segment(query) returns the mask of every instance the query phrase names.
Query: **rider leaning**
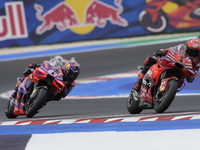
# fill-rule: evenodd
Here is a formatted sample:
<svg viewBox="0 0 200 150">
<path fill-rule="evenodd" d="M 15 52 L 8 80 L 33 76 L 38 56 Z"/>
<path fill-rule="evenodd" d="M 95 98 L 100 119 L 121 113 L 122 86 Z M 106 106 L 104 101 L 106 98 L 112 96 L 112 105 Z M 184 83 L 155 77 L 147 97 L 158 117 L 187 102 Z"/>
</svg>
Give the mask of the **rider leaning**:
<svg viewBox="0 0 200 150">
<path fill-rule="evenodd" d="M 53 100 L 59 101 L 62 98 L 66 97 L 71 91 L 75 85 L 75 81 L 78 76 L 80 72 L 80 67 L 76 62 L 72 62 L 68 61 L 69 62 L 63 62 L 62 60 L 61 64 L 58 65 L 59 69 L 62 71 L 63 75 L 63 82 L 65 86 L 64 90 L 60 93 L 54 96 L 52 99 Z M 15 91 L 12 95 L 12 99 L 14 100 L 16 98 L 19 104 L 20 100 L 19 96 L 21 93 L 20 94 L 20 90 L 17 89 L 20 88 L 21 83 L 24 81 L 27 76 L 33 72 L 36 68 L 40 66 L 35 63 L 31 63 L 27 68 L 23 74 L 23 77 L 19 80 L 15 89 Z M 20 115 L 26 113 L 23 110 L 18 107 L 19 108 L 18 110 L 14 110 L 15 115 Z M 20 107 L 23 108 L 23 107 L 24 106 Z M 50 61 L 53 59 L 49 60 Z M 27 84 L 26 86 L 28 86 Z M 28 90 L 28 87 L 27 88 Z"/>
<path fill-rule="evenodd" d="M 170 50 L 174 50 L 172 51 L 178 52 L 185 51 L 186 53 L 186 57 L 188 57 L 192 62 L 194 72 L 197 73 L 199 69 L 200 51 L 200 39 L 192 39 L 185 43 L 185 45 L 183 44 L 182 44 L 172 47 L 165 49 L 161 49 L 157 50 L 154 54 L 155 55 L 148 58 L 144 61 L 144 65 L 142 70 L 141 71 L 138 75 L 138 80 L 135 84 L 132 91 L 133 92 L 133 96 L 138 97 L 138 93 L 140 90 L 142 84 L 142 80 L 144 76 L 150 67 L 157 62 L 157 61 L 155 57 L 160 57 L 165 56 L 168 52 Z M 193 82 L 193 80 L 189 78 L 186 78 L 189 83 Z"/>
</svg>

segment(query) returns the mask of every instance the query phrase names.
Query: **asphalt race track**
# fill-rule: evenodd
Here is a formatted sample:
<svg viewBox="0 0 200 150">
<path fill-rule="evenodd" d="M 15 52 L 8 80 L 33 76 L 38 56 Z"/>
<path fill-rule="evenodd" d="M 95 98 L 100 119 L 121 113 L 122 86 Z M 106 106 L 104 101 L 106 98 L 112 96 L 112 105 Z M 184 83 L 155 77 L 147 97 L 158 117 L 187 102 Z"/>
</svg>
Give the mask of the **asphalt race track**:
<svg viewBox="0 0 200 150">
<path fill-rule="evenodd" d="M 81 73 L 79 79 L 117 73 L 129 72 L 135 70 L 137 70 L 137 66 L 142 64 L 145 58 L 145 53 L 150 55 L 154 53 L 154 51 L 160 48 L 166 48 L 180 43 L 169 43 L 167 44 L 163 44 L 122 49 L 108 50 L 92 52 L 77 53 L 75 54 L 63 55 L 64 58 L 68 58 L 75 57 L 81 66 Z M 97 116 L 114 115 L 129 115 L 126 109 L 126 98 L 116 98 L 114 99 L 110 98 L 108 99 L 98 99 L 62 100 L 58 102 L 52 102 L 48 103 L 45 107 L 41 109 L 40 113 L 34 116 L 34 118 L 64 117 L 68 118 L 91 117 Z M 0 93 L 10 90 L 15 86 L 17 77 L 21 76 L 27 64 L 33 62 L 40 63 L 44 60 L 50 57 L 43 57 L 45 58 L 26 59 L 22 60 L 8 61 L 0 62 L 1 74 L 0 82 L 1 84 Z M 193 112 L 200 111 L 200 103 L 199 96 L 177 96 L 170 107 L 165 113 L 184 112 Z M 0 107 L 0 121 L 4 121 L 8 120 L 4 114 L 4 110 L 7 102 L 7 100 L 2 99 Z M 146 110 L 141 113 L 147 114 L 152 113 L 156 113 L 152 110 Z M 27 119 L 24 117 L 18 117 L 18 119 Z"/>
<path fill-rule="evenodd" d="M 152 55 L 156 49 L 165 48 L 175 45 L 180 43 L 169 43 L 167 44 L 160 44 L 149 46 L 143 46 L 131 48 L 120 49 L 110 50 L 106 50 L 91 52 L 87 52 L 64 55 L 61 55 L 65 58 L 75 57 L 78 62 L 81 66 L 81 73 L 78 79 L 82 79 L 86 78 L 125 72 L 135 71 L 137 70 L 137 66 L 142 64 L 146 56 L 144 55 L 147 54 Z M 41 109 L 40 113 L 36 114 L 32 119 L 28 119 L 24 116 L 20 116 L 17 118 L 11 120 L 27 120 L 48 119 L 65 118 L 69 119 L 78 118 L 97 118 L 107 116 L 133 116 L 129 114 L 126 108 L 126 104 L 127 98 L 109 98 L 107 99 L 103 98 L 101 99 L 90 99 L 62 100 L 58 102 L 52 102 L 48 103 L 45 107 Z M 44 57 L 42 58 L 26 59 L 22 60 L 6 61 L 0 62 L 1 73 L 0 80 L 1 85 L 0 88 L 0 93 L 13 89 L 16 83 L 16 78 L 22 75 L 22 73 L 27 65 L 32 62 L 40 63 L 44 60 L 50 57 Z M 177 96 L 171 105 L 166 111 L 165 114 L 176 113 L 184 113 L 191 112 L 196 113 L 200 112 L 200 101 L 199 96 Z M 7 119 L 4 113 L 5 108 L 7 103 L 7 99 L 1 99 L 0 112 L 0 122 L 5 121 L 9 121 L 12 119 Z M 151 114 L 156 114 L 154 110 L 146 110 L 137 116 L 143 116 Z M 13 136 L 7 136 L 8 140 L 12 141 Z M 21 149 L 19 145 L 16 148 L 16 150 Z"/>
</svg>

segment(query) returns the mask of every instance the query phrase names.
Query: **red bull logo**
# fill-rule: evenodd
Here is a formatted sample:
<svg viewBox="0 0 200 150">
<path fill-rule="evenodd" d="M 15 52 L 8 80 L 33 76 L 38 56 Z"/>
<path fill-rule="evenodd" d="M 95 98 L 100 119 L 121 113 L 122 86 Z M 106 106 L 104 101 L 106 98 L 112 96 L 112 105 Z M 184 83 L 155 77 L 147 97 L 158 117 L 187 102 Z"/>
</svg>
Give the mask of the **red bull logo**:
<svg viewBox="0 0 200 150">
<path fill-rule="evenodd" d="M 87 34 L 92 31 L 95 27 L 104 28 L 106 25 L 108 21 L 112 24 L 117 25 L 124 27 L 128 26 L 128 24 L 127 20 L 121 17 L 120 14 L 123 13 L 123 7 L 121 3 L 122 0 L 116 0 L 114 1 L 115 7 L 111 5 L 105 3 L 98 0 L 65 0 L 65 2 L 62 2 L 57 5 L 48 11 L 41 15 L 43 11 L 43 6 L 39 5 L 40 4 L 35 4 L 34 7 L 36 11 L 36 17 L 38 20 L 43 22 L 42 24 L 37 27 L 36 32 L 37 34 L 41 34 L 55 27 L 59 30 L 62 31 L 69 29 L 73 32 L 79 34 Z M 82 5 L 77 5 L 77 3 L 79 3 Z"/>
<path fill-rule="evenodd" d="M 58 30 L 63 31 L 73 26 L 78 25 L 79 25 L 79 23 L 76 16 L 74 11 L 73 10 L 70 6 L 63 2 L 62 2 L 56 6 L 57 7 L 51 9 L 48 13 L 47 11 L 42 17 L 41 14 L 43 12 L 43 8 L 41 5 L 37 4 L 34 5 L 34 6 L 37 11 L 36 16 L 38 20 L 43 21 L 43 22 L 38 28 L 37 26 L 36 32 L 37 34 L 41 34 L 46 31 L 49 30 L 50 30 L 55 26 L 56 26 Z"/>
<path fill-rule="evenodd" d="M 29 36 L 28 35 L 27 29 L 25 16 L 23 3 L 18 1 L 19 2 L 9 2 L 5 3 L 5 9 L 6 15 L 4 16 L 0 16 L 0 41 L 10 39 L 24 38 Z"/>
<path fill-rule="evenodd" d="M 89 5 L 86 12 L 86 17 L 85 24 L 93 24 L 101 28 L 105 27 L 106 24 L 108 20 L 109 21 L 113 24 L 117 24 L 117 25 L 126 27 L 128 25 L 127 21 L 119 16 L 123 11 L 123 8 L 121 4 L 121 0 L 115 0 L 115 5 L 119 8 L 117 9 L 114 7 L 99 1 L 92 1 Z"/>
</svg>

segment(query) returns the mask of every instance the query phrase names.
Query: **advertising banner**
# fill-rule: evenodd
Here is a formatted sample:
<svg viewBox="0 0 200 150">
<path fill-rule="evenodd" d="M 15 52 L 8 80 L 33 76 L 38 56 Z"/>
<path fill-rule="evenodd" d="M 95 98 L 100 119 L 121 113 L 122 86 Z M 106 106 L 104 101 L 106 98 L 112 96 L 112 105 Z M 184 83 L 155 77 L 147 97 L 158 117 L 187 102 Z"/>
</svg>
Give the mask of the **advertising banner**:
<svg viewBox="0 0 200 150">
<path fill-rule="evenodd" d="M 137 1 L 129 0 L 26 0 L 1 0 L 0 7 L 0 47 L 6 47 L 23 46 L 60 43 L 78 41 L 96 40 L 101 39 L 118 38 L 139 36 L 144 35 L 170 33 L 188 31 L 196 31 L 200 30 L 200 0 L 141 0 Z"/>
</svg>

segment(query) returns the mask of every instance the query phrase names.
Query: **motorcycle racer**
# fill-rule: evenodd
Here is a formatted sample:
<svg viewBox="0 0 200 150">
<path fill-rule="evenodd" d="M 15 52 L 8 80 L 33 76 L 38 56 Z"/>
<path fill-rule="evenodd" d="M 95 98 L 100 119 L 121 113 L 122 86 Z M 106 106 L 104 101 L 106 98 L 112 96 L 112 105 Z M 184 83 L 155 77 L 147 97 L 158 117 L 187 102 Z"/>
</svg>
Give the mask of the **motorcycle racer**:
<svg viewBox="0 0 200 150">
<path fill-rule="evenodd" d="M 147 72 L 149 68 L 157 62 L 157 58 L 164 56 L 168 53 L 169 50 L 171 50 L 176 53 L 176 52 L 185 54 L 185 57 L 191 60 L 193 68 L 193 72 L 194 71 L 196 75 L 198 71 L 200 66 L 200 39 L 192 39 L 184 44 L 179 44 L 179 45 L 164 49 L 160 49 L 155 52 L 154 55 L 146 59 L 143 64 L 143 68 L 139 71 L 138 76 L 138 80 L 135 84 L 131 92 L 133 93 L 133 96 L 135 100 L 139 99 L 139 93 L 142 83 L 143 78 L 144 76 Z M 192 79 L 190 78 L 186 78 L 186 79 L 189 83 L 193 82 L 193 81 L 195 77 L 192 77 Z"/>
<path fill-rule="evenodd" d="M 60 56 L 57 56 L 47 61 L 53 67 L 56 69 L 60 70 L 60 71 L 63 75 L 63 82 L 65 86 L 65 87 L 62 92 L 57 94 L 58 95 L 52 95 L 54 96 L 50 99 L 53 100 L 58 101 L 62 98 L 66 97 L 72 90 L 75 85 L 75 81 L 77 78 L 80 72 L 80 67 L 78 63 L 73 60 L 71 61 L 66 60 Z M 23 109 L 24 105 L 22 101 L 21 103 L 21 97 L 22 91 L 19 89 L 22 89 L 24 85 L 25 85 L 27 89 L 31 89 L 33 87 L 29 79 L 28 81 L 26 77 L 30 75 L 36 68 L 41 66 L 35 63 L 31 63 L 26 69 L 23 74 L 23 78 L 19 79 L 15 88 L 15 90 L 11 97 L 13 103 L 15 101 L 15 105 L 14 114 L 17 115 L 21 115 L 25 114 L 25 113 Z M 16 99 L 16 101 L 14 100 Z"/>
</svg>

